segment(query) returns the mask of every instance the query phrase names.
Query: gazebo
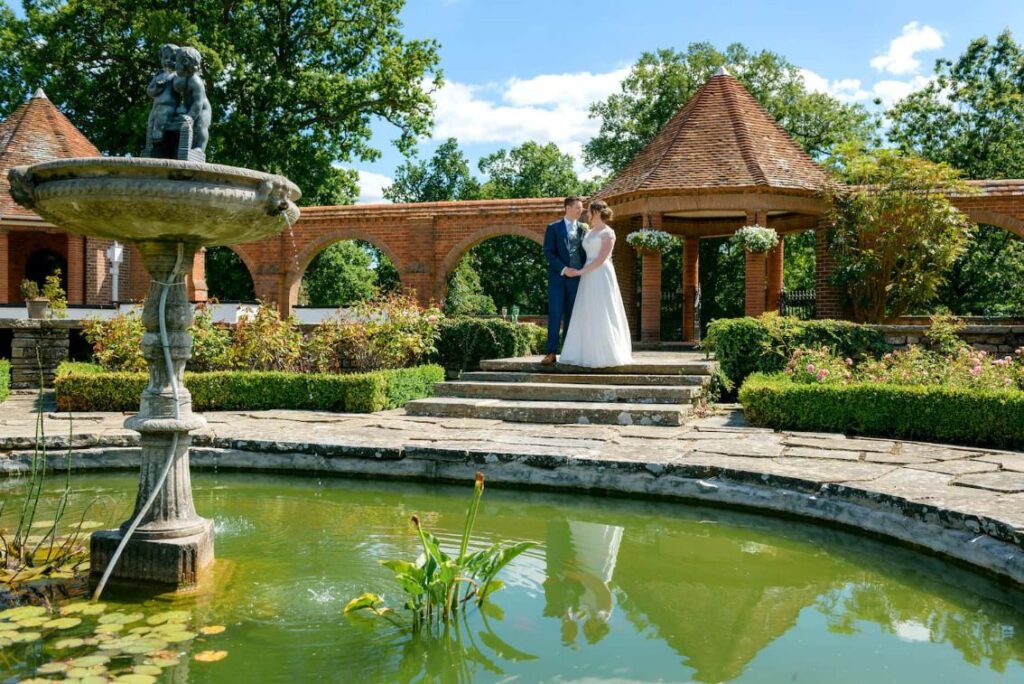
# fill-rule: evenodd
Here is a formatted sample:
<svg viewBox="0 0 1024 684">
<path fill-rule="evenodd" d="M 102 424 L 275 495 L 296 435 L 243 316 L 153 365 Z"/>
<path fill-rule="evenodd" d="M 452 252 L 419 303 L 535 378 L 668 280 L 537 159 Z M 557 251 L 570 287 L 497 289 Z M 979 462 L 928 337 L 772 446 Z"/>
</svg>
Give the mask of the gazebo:
<svg viewBox="0 0 1024 684">
<path fill-rule="evenodd" d="M 699 239 L 729 236 L 747 224 L 773 228 L 783 239 L 767 255 L 746 252 L 745 313 L 753 316 L 778 307 L 783 284 L 784 235 L 818 228 L 828 207 L 822 193 L 831 182 L 827 173 L 796 143 L 725 68 L 720 68 L 665 125 L 654 139 L 596 195 L 614 209 L 621 238 L 639 228 L 659 229 L 680 237 L 683 243 L 683 341 L 695 340 L 695 305 L 698 294 Z M 639 328 L 642 341 L 656 342 L 660 339 L 661 253 L 641 249 L 642 273 Z M 636 290 L 637 262 L 623 238 L 617 242 L 616 266 L 634 331 L 637 325 L 636 304 L 629 295 Z"/>
</svg>

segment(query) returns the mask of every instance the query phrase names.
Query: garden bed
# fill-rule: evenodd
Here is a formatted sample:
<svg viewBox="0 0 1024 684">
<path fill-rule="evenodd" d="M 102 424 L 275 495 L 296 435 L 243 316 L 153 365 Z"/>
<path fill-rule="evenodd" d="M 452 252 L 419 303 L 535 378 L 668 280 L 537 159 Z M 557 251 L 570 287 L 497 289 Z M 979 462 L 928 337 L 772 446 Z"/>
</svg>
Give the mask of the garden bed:
<svg viewBox="0 0 1024 684">
<path fill-rule="evenodd" d="M 328 374 L 261 371 L 242 371 L 186 372 L 184 382 L 192 396 L 193 408 L 198 411 L 291 409 L 357 413 L 369 413 L 403 406 L 408 401 L 433 395 L 434 384 L 444 379 L 444 370 L 438 364 L 408 368 L 348 374 Z M 57 407 L 63 411 L 137 411 L 141 394 L 148 382 L 148 374 L 141 372 L 106 372 L 94 364 L 68 364 L 60 366 L 55 382 Z"/>
</svg>

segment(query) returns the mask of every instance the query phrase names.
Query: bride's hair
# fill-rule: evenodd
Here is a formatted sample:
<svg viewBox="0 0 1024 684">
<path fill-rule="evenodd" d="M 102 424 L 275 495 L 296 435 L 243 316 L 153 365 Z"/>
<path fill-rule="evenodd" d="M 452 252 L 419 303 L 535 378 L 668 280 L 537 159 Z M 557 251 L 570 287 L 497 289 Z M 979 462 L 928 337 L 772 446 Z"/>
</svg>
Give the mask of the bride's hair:
<svg viewBox="0 0 1024 684">
<path fill-rule="evenodd" d="M 609 222 L 614 219 L 614 214 L 612 210 L 605 201 L 596 200 L 590 203 L 589 210 L 591 216 L 599 215 L 604 222 Z"/>
</svg>

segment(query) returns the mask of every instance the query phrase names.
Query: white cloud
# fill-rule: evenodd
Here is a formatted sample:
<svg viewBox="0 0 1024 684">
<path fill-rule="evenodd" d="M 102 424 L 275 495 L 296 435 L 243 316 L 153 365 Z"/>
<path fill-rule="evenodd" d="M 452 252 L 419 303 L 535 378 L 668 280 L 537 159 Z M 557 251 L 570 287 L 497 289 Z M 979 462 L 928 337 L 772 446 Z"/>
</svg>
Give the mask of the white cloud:
<svg viewBox="0 0 1024 684">
<path fill-rule="evenodd" d="M 805 69 L 799 69 L 800 74 L 808 90 L 830 95 L 842 101 L 850 102 L 864 100 L 871 97 L 871 93 L 863 88 L 861 80 L 854 78 L 841 79 L 832 81 L 812 71 Z"/>
<path fill-rule="evenodd" d="M 359 176 L 358 181 L 360 192 L 356 204 L 363 204 L 386 203 L 391 202 L 383 197 L 383 189 L 393 183 L 393 179 L 387 175 L 361 170 L 356 170 Z"/>
<path fill-rule="evenodd" d="M 883 80 L 874 84 L 872 88 L 874 96 L 880 99 L 883 105 L 887 107 L 910 94 L 925 87 L 932 81 L 932 77 L 917 76 L 909 81 L 887 80 Z"/>
<path fill-rule="evenodd" d="M 901 35 L 891 41 L 887 52 L 872 59 L 870 63 L 875 69 L 897 75 L 913 74 L 918 72 L 920 67 L 920 61 L 914 56 L 919 52 L 941 49 L 944 45 L 944 41 L 939 31 L 927 25 L 921 25 L 915 21 L 904 26 Z"/>
<path fill-rule="evenodd" d="M 589 106 L 618 90 L 620 82 L 629 73 L 627 68 L 604 73 L 546 74 L 527 79 L 513 78 L 502 84 L 473 85 L 450 81 L 434 94 L 436 123 L 433 135 L 435 139 L 457 138 L 461 144 L 488 143 L 514 146 L 530 141 L 556 144 L 562 152 L 574 156 L 577 171 L 588 177 L 596 173 L 582 165 L 582 148 L 599 130 L 599 122 L 589 118 Z"/>
</svg>

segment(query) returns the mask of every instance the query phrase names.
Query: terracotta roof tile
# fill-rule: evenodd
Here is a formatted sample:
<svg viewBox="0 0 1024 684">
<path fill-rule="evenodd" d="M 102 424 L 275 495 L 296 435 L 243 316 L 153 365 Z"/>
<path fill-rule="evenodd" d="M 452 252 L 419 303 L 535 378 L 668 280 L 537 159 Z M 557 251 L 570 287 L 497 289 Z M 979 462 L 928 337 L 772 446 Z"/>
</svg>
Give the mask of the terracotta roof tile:
<svg viewBox="0 0 1024 684">
<path fill-rule="evenodd" d="M 101 156 L 100 152 L 39 89 L 29 100 L 17 108 L 6 121 L 0 122 L 0 219 L 12 217 L 35 217 L 35 214 L 17 205 L 10 196 L 7 172 L 11 167 L 62 158 Z"/>
<path fill-rule="evenodd" d="M 672 191 L 715 190 L 754 188 L 773 189 L 811 193 L 823 189 L 829 182 L 826 172 L 790 137 L 737 80 L 722 69 L 709 79 L 698 91 L 664 126 L 650 143 L 597 194 L 604 200 L 637 193 L 666 194 Z"/>
</svg>

